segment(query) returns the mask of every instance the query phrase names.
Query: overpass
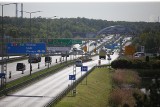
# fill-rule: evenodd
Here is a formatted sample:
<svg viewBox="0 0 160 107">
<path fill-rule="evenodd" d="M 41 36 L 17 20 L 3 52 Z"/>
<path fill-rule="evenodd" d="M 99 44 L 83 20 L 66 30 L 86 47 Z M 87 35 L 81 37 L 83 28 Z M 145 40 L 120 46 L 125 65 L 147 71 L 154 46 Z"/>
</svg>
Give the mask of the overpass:
<svg viewBox="0 0 160 107">
<path fill-rule="evenodd" d="M 103 29 L 97 32 L 97 36 L 103 34 L 107 35 L 108 34 L 133 34 L 133 30 L 130 29 L 130 28 L 120 25 L 116 25 L 114 26 L 110 26 Z"/>
</svg>

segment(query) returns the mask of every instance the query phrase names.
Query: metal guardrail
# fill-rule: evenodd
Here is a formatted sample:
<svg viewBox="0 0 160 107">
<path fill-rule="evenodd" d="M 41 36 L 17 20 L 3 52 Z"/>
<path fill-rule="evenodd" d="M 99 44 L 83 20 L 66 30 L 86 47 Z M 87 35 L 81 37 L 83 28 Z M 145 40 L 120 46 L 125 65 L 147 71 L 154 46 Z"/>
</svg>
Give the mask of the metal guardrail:
<svg viewBox="0 0 160 107">
<path fill-rule="evenodd" d="M 52 99 L 49 103 L 48 103 L 43 107 L 50 107 L 56 104 L 66 95 L 80 83 L 85 77 L 89 75 L 89 73 L 90 73 L 96 68 L 94 67 L 92 68 L 80 78 L 71 85 L 68 87 L 58 95 Z"/>
</svg>

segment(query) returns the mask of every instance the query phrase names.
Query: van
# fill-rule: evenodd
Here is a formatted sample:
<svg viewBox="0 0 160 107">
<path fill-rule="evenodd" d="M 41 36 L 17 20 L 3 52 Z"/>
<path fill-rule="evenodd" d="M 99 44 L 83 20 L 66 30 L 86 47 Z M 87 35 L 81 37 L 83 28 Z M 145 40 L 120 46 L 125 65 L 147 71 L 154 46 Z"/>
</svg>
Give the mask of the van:
<svg viewBox="0 0 160 107">
<path fill-rule="evenodd" d="M 82 67 L 83 65 L 82 60 L 76 60 L 76 64 L 75 62 L 76 67 Z"/>
</svg>

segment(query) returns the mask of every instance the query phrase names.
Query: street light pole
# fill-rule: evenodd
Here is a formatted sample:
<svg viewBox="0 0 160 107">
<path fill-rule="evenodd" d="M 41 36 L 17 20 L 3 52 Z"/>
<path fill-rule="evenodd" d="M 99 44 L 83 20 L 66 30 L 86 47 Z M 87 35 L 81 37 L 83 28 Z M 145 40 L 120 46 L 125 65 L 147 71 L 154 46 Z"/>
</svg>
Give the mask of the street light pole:
<svg viewBox="0 0 160 107">
<path fill-rule="evenodd" d="M 48 19 L 50 19 L 58 17 L 59 16 L 52 16 L 54 17 L 47 18 L 47 34 L 46 38 L 48 39 Z M 48 42 L 48 41 L 47 40 L 47 42 Z"/>
<path fill-rule="evenodd" d="M 30 42 L 32 42 L 31 38 L 32 34 L 31 29 L 31 17 L 32 13 L 42 12 L 40 11 L 29 12 L 25 11 L 20 11 L 23 12 L 31 14 L 30 15 Z M 30 66 L 30 76 L 31 74 L 32 69 L 31 60 L 31 54 L 29 54 Z M 39 63 L 39 62 L 38 61 L 38 63 Z"/>
<path fill-rule="evenodd" d="M 1 46 L 2 44 L 1 49 L 2 60 L 1 58 L 2 62 L 1 69 L 1 73 L 5 72 L 4 71 L 4 61 L 3 56 L 4 58 L 3 51 L 4 45 L 3 47 L 4 43 L 4 36 L 3 23 L 3 5 L 1 5 L 2 7 L 2 43 Z M 3 85 L 3 79 L 1 77 L 1 85 Z"/>
<path fill-rule="evenodd" d="M 5 64 L 4 60 L 5 62 L 4 57 L 4 48 L 5 50 L 4 45 L 5 47 L 4 42 L 4 25 L 3 21 L 4 23 L 3 18 L 3 7 L 7 5 L 14 4 L 18 4 L 16 3 L 8 3 L 10 4 L 5 4 L 1 5 L 0 3 L 0 6 L 2 6 L 2 19 L 1 17 L 2 25 L 2 41 L 1 48 L 1 52 L 2 60 L 1 58 L 2 62 L 1 69 L 1 73 L 6 73 L 4 72 L 8 73 L 7 72 L 7 62 L 5 67 L 4 64 L 5 66 Z M 1 84 L 2 86 L 4 82 L 4 78 L 1 78 Z M 4 67 L 6 68 L 6 69 L 5 71 Z"/>
<path fill-rule="evenodd" d="M 54 17 L 47 18 L 47 30 L 46 41 L 47 46 L 48 44 L 48 23 L 49 21 L 48 20 L 54 18 L 58 16 L 52 16 Z M 49 67 L 49 62 L 48 64 L 48 69 Z M 45 65 L 46 67 L 46 63 L 45 61 Z M 46 55 L 49 56 L 49 54 Z"/>
</svg>

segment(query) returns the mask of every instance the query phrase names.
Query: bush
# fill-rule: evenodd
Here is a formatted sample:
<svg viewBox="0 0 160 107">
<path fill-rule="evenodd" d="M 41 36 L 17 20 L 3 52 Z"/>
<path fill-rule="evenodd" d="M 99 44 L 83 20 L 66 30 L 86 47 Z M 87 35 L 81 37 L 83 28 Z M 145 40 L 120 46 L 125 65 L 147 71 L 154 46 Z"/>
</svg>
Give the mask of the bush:
<svg viewBox="0 0 160 107">
<path fill-rule="evenodd" d="M 143 68 L 142 61 L 143 60 L 135 59 L 132 61 L 132 68 L 137 69 Z"/>
<path fill-rule="evenodd" d="M 113 75 L 113 79 L 114 83 L 118 85 L 118 86 L 127 85 L 125 86 L 129 85 L 127 86 L 133 86 L 131 87 L 135 86 L 133 87 L 141 85 L 140 84 L 140 77 L 137 75 L 139 74 L 134 71 L 130 70 L 126 70 L 118 69 L 118 71 L 117 69 Z"/>
<path fill-rule="evenodd" d="M 121 69 L 126 68 L 130 68 L 132 64 L 131 61 L 129 61 L 125 59 L 117 59 L 119 60 L 115 60 L 111 62 L 111 67 L 116 69 L 119 68 L 123 68 Z"/>
<path fill-rule="evenodd" d="M 152 68 L 155 69 L 160 69 L 160 60 L 157 60 L 152 63 Z"/>
<path fill-rule="evenodd" d="M 113 89 L 112 93 L 111 91 L 110 100 L 110 105 L 113 107 L 123 107 L 124 105 L 128 105 L 130 107 L 134 107 L 136 104 L 135 99 L 134 101 L 133 93 L 132 89 L 125 89 L 115 88 L 117 89 Z"/>
<path fill-rule="evenodd" d="M 149 62 L 149 56 L 146 56 L 146 60 L 145 58 L 146 62 Z"/>
<path fill-rule="evenodd" d="M 115 84 L 116 87 L 111 91 L 110 98 L 110 106 L 113 107 L 134 107 L 140 104 L 138 103 L 140 102 L 144 103 L 141 101 L 143 101 L 141 96 L 141 93 L 137 87 L 138 86 L 140 85 L 140 80 L 141 80 L 139 76 L 138 77 L 138 73 L 132 70 L 124 69 L 118 69 L 117 71 L 116 69 L 113 75 L 113 80 Z M 141 100 L 138 102 L 135 98 L 136 97 L 132 95 L 136 95 L 141 97 L 140 98 L 142 99 L 138 99 L 139 100 Z M 118 86 L 120 87 L 117 87 Z M 124 86 L 126 87 L 123 87 Z M 133 86 L 135 87 L 132 87 Z"/>
<path fill-rule="evenodd" d="M 130 60 L 122 59 L 117 59 L 119 60 L 115 60 L 111 62 L 111 67 L 116 69 L 120 68 L 121 69 L 129 68 L 128 69 L 132 68 L 133 69 L 160 69 L 160 60 L 157 60 L 146 62 L 139 59 L 135 59 L 131 61 Z"/>
</svg>

